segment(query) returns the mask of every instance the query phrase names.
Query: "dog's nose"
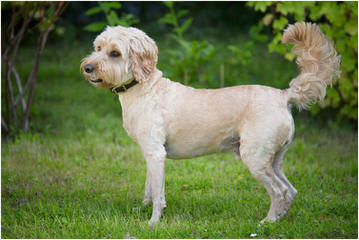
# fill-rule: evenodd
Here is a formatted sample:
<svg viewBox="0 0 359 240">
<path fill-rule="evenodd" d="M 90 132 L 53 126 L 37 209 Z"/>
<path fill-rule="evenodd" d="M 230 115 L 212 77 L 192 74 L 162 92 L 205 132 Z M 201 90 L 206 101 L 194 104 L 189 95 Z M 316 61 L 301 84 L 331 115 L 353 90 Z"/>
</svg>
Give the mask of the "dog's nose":
<svg viewBox="0 0 359 240">
<path fill-rule="evenodd" d="M 93 72 L 95 68 L 93 64 L 86 64 L 84 67 L 86 73 L 92 73 Z"/>
</svg>

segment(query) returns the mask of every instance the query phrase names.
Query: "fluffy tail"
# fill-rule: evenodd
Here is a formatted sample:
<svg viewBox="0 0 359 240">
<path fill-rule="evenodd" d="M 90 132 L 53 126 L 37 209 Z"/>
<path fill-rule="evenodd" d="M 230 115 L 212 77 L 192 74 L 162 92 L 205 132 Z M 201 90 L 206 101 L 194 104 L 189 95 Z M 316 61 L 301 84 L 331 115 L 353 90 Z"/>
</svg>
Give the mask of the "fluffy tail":
<svg viewBox="0 0 359 240">
<path fill-rule="evenodd" d="M 317 25 L 312 23 L 298 22 L 293 25 L 289 25 L 284 31 L 282 39 L 282 43 L 293 43 L 294 46 L 292 51 L 298 55 L 297 62 L 300 67 L 300 74 L 290 82 L 289 95 L 289 102 L 295 104 L 300 109 L 307 109 L 310 105 L 322 100 L 326 94 L 326 87 L 338 78 L 340 77 L 340 56 L 338 56 L 333 44 L 332 41 L 325 36 Z"/>
</svg>

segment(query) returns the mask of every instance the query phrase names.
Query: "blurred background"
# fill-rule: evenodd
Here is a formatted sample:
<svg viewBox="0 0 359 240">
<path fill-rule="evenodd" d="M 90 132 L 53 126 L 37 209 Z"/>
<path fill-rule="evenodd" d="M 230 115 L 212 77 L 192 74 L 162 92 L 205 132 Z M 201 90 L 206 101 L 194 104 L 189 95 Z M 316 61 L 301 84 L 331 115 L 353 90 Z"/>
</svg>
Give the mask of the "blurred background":
<svg viewBox="0 0 359 240">
<path fill-rule="evenodd" d="M 280 88 L 287 88 L 290 80 L 297 75 L 298 70 L 294 62 L 295 56 L 290 51 L 291 46 L 284 46 L 281 42 L 282 31 L 288 24 L 303 20 L 316 22 L 328 37 L 334 41 L 337 49 L 342 58 L 342 77 L 332 88 L 328 88 L 327 96 L 323 102 L 312 107 L 310 113 L 326 121 L 357 127 L 357 7 L 355 2 L 292 3 L 250 2 L 205 2 L 201 3 L 185 2 L 122 2 L 93 2 L 41 3 L 25 4 L 4 2 L 2 6 L 2 101 L 2 137 L 19 130 L 27 131 L 32 128 L 43 132 L 44 126 L 59 125 L 47 117 L 43 107 L 39 105 L 45 93 L 50 99 L 63 92 L 68 92 L 67 88 L 76 88 L 80 81 L 84 82 L 78 70 L 78 66 L 82 58 L 91 52 L 93 39 L 108 25 L 134 26 L 143 30 L 157 42 L 159 49 L 159 61 L 158 66 L 166 76 L 173 80 L 196 87 L 213 88 L 245 84 L 260 84 Z M 83 84 L 84 91 L 93 92 L 97 91 Z M 60 88 L 50 88 L 55 83 L 62 84 Z M 101 96 L 109 95 L 102 90 Z M 37 43 L 43 41 L 42 47 Z"/>
<path fill-rule="evenodd" d="M 296 136 L 288 155 L 286 170 L 300 192 L 306 192 L 297 199 L 297 210 L 292 211 L 295 221 L 259 232 L 263 238 L 322 238 L 357 238 L 357 141 L 358 97 L 358 2 L 1 2 L 1 45 L 2 61 L 1 70 L 2 200 L 2 237 L 61 238 L 75 237 L 96 238 L 101 237 L 124 238 L 128 228 L 137 233 L 136 237 L 228 238 L 248 237 L 257 226 L 255 222 L 237 222 L 240 216 L 234 216 L 233 224 L 213 222 L 212 229 L 219 229 L 210 233 L 203 230 L 208 222 L 201 222 L 208 212 L 193 212 L 194 220 L 184 227 L 180 223 L 178 228 L 187 229 L 185 234 L 179 230 L 172 236 L 173 226 L 164 234 L 130 225 L 107 225 L 107 218 L 112 219 L 112 214 L 123 214 L 122 221 L 132 214 L 129 210 L 141 201 L 145 172 L 145 166 L 138 148 L 122 129 L 121 108 L 118 97 L 107 90 L 94 88 L 84 79 L 79 68 L 81 60 L 93 50 L 93 40 L 108 25 L 134 26 L 144 31 L 157 43 L 159 50 L 158 68 L 171 80 L 198 88 L 215 88 L 247 84 L 260 84 L 283 89 L 288 88 L 290 80 L 298 75 L 298 69 L 290 47 L 281 43 L 282 34 L 287 25 L 300 21 L 315 22 L 335 44 L 338 52 L 342 57 L 341 78 L 328 89 L 324 101 L 311 107 L 309 111 L 293 111 L 296 127 Z M 235 195 L 226 186 L 241 180 L 238 186 L 255 184 L 243 167 L 237 168 L 237 162 L 227 155 L 213 155 L 194 162 L 183 161 L 172 168 L 172 161 L 167 164 L 173 175 L 186 172 L 179 182 L 166 177 L 166 183 L 180 191 L 194 191 L 187 182 L 203 181 L 204 193 L 199 186 L 196 193 L 207 194 L 209 186 L 225 201 Z M 208 158 L 217 166 L 222 166 L 222 158 L 227 159 L 223 174 L 230 180 L 224 181 L 214 167 L 208 170 Z M 227 207 L 240 209 L 250 217 L 252 207 L 228 202 Z M 169 199 L 185 198 L 177 203 L 189 201 L 186 197 L 170 190 Z M 144 226 L 150 212 L 133 217 Z M 207 209 L 215 208 L 219 212 L 227 206 L 210 202 Z M 166 211 L 169 219 L 175 218 L 169 206 Z M 300 230 L 295 225 L 296 221 L 305 225 Z M 222 231 L 232 225 L 233 231 Z M 317 185 L 324 191 L 317 193 Z M 315 214 L 313 221 L 308 212 Z M 211 185 L 218 177 L 221 181 Z M 198 195 L 207 200 L 208 195 Z"/>
</svg>

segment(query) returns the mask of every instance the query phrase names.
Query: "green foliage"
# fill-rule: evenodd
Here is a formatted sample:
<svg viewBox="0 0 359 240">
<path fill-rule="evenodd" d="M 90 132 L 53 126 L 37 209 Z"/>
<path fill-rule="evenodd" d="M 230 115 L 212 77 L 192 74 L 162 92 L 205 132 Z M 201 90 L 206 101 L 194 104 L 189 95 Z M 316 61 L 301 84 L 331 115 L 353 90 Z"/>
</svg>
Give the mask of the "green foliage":
<svg viewBox="0 0 359 240">
<path fill-rule="evenodd" d="M 183 79 L 183 84 L 189 84 L 198 83 L 205 85 L 206 80 L 205 68 L 207 63 L 209 63 L 213 58 L 215 54 L 215 49 L 208 41 L 189 41 L 184 39 L 183 34 L 190 26 L 192 22 L 193 18 L 187 18 L 180 24 L 180 20 L 184 15 L 188 14 L 188 10 L 183 10 L 175 11 L 173 2 L 164 2 L 170 11 L 157 21 L 171 25 L 173 28 L 173 33 L 171 33 L 171 38 L 181 47 L 178 49 L 172 49 L 167 52 L 170 57 L 170 65 L 168 71 L 171 78 L 178 81 L 178 80 Z"/>
<path fill-rule="evenodd" d="M 320 109 L 327 108 L 335 109 L 338 113 L 338 118 L 345 118 L 357 120 L 358 116 L 358 71 L 357 67 L 358 51 L 358 7 L 357 2 L 249 2 L 248 6 L 252 7 L 256 10 L 265 13 L 262 22 L 266 25 L 271 25 L 273 30 L 274 37 L 268 46 L 270 52 L 276 52 L 285 56 L 285 58 L 291 61 L 295 58 L 294 54 L 290 52 L 290 46 L 284 46 L 281 42 L 282 32 L 286 25 L 295 21 L 308 21 L 317 22 L 320 27 L 325 34 L 334 41 L 337 50 L 342 57 L 341 71 L 342 71 L 341 77 L 335 85 L 327 90 L 327 96 L 324 101 L 312 107 L 312 114 L 318 113 Z"/>
<path fill-rule="evenodd" d="M 138 19 L 137 21 L 132 14 L 123 14 L 120 18 L 115 11 L 121 9 L 121 4 L 118 2 L 98 2 L 99 6 L 91 8 L 86 11 L 86 15 L 90 16 L 102 12 L 104 13 L 106 18 L 106 22 L 102 22 L 102 21 L 89 24 L 83 28 L 87 31 L 92 32 L 98 32 L 103 30 L 106 26 L 106 25 L 113 26 L 121 25 L 122 26 L 130 26 L 137 23 Z"/>
<path fill-rule="evenodd" d="M 229 45 L 228 48 L 232 53 L 231 56 L 224 62 L 227 66 L 231 67 L 230 78 L 234 78 L 238 75 L 242 83 L 248 83 L 249 74 L 249 70 L 248 66 L 253 64 L 254 59 L 253 57 L 255 49 L 258 48 L 260 43 L 267 41 L 267 36 L 261 33 L 264 26 L 263 23 L 260 22 L 252 27 L 251 28 L 249 33 L 250 39 L 243 44 L 238 47 L 234 45 Z"/>
<path fill-rule="evenodd" d="M 162 2 L 169 8 L 170 12 L 167 13 L 161 18 L 157 21 L 161 22 L 174 26 L 173 30 L 177 35 L 180 39 L 183 39 L 183 33 L 189 28 L 191 24 L 193 19 L 191 18 L 186 19 L 182 24 L 179 24 L 179 19 L 185 15 L 188 14 L 188 10 L 181 10 L 177 12 L 175 12 L 174 7 L 174 3 L 172 2 Z"/>
</svg>

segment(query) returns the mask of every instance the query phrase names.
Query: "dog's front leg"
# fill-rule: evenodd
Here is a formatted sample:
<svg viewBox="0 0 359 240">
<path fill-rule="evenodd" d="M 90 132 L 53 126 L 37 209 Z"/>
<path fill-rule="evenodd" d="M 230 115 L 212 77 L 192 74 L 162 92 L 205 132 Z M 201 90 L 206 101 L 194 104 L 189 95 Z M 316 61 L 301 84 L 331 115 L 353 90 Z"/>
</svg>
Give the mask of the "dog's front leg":
<svg viewBox="0 0 359 240">
<path fill-rule="evenodd" d="M 147 206 L 150 202 L 152 197 L 151 180 L 151 177 L 149 169 L 147 168 L 146 180 L 145 185 L 145 195 L 143 201 L 143 206 Z"/>
<path fill-rule="evenodd" d="M 146 160 L 147 169 L 146 193 L 150 193 L 147 191 L 151 191 L 152 195 L 153 209 L 151 218 L 149 222 L 150 226 L 154 224 L 159 222 L 161 217 L 163 208 L 166 207 L 165 196 L 164 192 L 165 176 L 165 163 L 166 153 L 164 147 L 160 146 L 161 147 L 148 149 L 147 151 L 143 149 L 144 153 L 144 156 Z"/>
</svg>

